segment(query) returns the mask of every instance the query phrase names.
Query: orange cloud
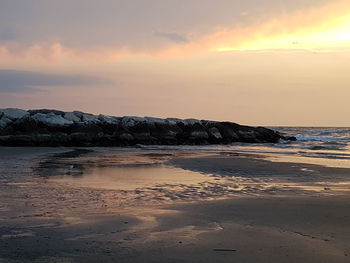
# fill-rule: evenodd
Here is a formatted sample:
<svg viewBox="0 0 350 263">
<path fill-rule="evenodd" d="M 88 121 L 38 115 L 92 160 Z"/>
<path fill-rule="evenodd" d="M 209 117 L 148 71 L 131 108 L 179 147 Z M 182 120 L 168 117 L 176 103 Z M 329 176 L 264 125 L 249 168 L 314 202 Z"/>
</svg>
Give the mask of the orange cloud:
<svg viewBox="0 0 350 263">
<path fill-rule="evenodd" d="M 294 14 L 281 16 L 274 19 L 258 25 L 245 28 L 231 29 L 226 29 L 220 30 L 202 40 L 206 44 L 210 50 L 217 51 L 244 50 L 281 49 L 330 49 L 340 47 L 350 47 L 350 6 L 348 0 L 340 0 L 324 6 L 321 8 L 300 12 Z"/>
<path fill-rule="evenodd" d="M 339 0 L 319 8 L 301 11 L 291 14 L 285 14 L 263 23 L 245 27 L 223 28 L 194 41 L 187 45 L 170 48 L 164 51 L 163 54 L 171 56 L 176 55 L 206 53 L 211 52 L 234 51 L 261 50 L 293 50 L 297 49 L 318 50 L 318 51 L 325 50 L 329 51 L 336 50 L 340 48 L 350 48 L 350 6 L 348 0 Z"/>
<path fill-rule="evenodd" d="M 221 28 L 207 35 L 191 39 L 188 43 L 177 43 L 160 49 L 138 50 L 129 47 L 121 48 L 106 47 L 95 49 L 75 49 L 64 46 L 60 42 L 50 43 L 40 43 L 28 47 L 8 46 L 0 46 L 0 67 L 19 66 L 26 68 L 34 64 L 38 65 L 71 65 L 86 67 L 87 65 L 117 61 L 118 60 L 143 57 L 166 58 L 186 57 L 226 51 L 286 49 L 285 50 L 303 49 L 316 50 L 335 50 L 339 48 L 350 48 L 350 6 L 348 0 L 338 0 L 319 8 L 306 10 L 291 14 L 285 14 L 263 23 L 245 27 Z"/>
</svg>

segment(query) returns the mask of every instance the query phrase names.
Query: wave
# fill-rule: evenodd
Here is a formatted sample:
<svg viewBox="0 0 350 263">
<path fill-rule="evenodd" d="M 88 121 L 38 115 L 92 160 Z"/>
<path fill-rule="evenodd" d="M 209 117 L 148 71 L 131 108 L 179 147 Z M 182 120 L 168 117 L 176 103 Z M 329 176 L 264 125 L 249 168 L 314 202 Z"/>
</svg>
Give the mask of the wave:
<svg viewBox="0 0 350 263">
<path fill-rule="evenodd" d="M 348 137 L 343 137 L 319 136 L 304 136 L 298 135 L 297 137 L 296 135 L 297 141 L 331 141 L 337 142 L 335 141 L 350 141 L 350 138 Z"/>
<path fill-rule="evenodd" d="M 337 129 L 335 130 L 326 130 L 322 131 L 324 130 L 319 131 L 319 134 L 322 135 L 349 135 L 350 137 L 350 129 L 346 129 L 340 130 L 342 129 Z"/>
<path fill-rule="evenodd" d="M 253 144 L 235 143 L 228 145 L 187 145 L 179 146 L 139 145 L 140 148 L 151 150 L 178 150 L 193 151 L 216 152 L 250 153 L 254 154 L 283 155 L 297 156 L 309 158 L 338 159 L 350 160 L 350 128 L 311 128 L 293 127 L 287 128 L 285 127 L 280 129 L 275 129 L 285 134 L 296 136 L 297 141 L 281 141 L 275 144 Z"/>
</svg>

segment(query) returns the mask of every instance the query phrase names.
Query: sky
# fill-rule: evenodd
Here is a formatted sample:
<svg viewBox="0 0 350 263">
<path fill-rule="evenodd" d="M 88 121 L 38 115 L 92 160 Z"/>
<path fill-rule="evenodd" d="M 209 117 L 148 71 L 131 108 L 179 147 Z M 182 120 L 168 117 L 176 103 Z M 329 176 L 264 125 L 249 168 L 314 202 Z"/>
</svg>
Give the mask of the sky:
<svg viewBox="0 0 350 263">
<path fill-rule="evenodd" d="M 12 107 L 28 109 L 51 108 L 69 111 L 74 110 L 120 116 L 126 115 L 224 120 L 250 125 L 281 126 L 350 126 L 350 4 L 348 0 L 174 0 L 0 0 L 0 108 Z"/>
</svg>

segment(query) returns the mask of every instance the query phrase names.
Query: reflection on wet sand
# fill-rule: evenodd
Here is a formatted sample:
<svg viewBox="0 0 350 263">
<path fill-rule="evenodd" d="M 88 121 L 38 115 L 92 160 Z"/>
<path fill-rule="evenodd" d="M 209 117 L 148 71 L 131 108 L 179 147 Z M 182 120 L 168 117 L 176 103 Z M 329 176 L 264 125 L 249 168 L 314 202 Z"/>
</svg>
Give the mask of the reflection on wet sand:
<svg viewBox="0 0 350 263">
<path fill-rule="evenodd" d="M 66 174 L 62 176 L 57 176 L 50 179 L 56 182 L 68 183 L 78 186 L 94 188 L 120 190 L 134 190 L 140 188 L 146 188 L 161 185 L 192 185 L 211 180 L 210 176 L 164 165 L 134 165 L 136 166 L 120 167 L 96 167 L 88 169 L 81 173 L 82 177 L 77 177 L 71 174 Z"/>
<path fill-rule="evenodd" d="M 240 262 L 340 262 L 346 262 L 350 253 L 349 242 L 349 170 L 301 163 L 272 162 L 258 155 L 234 153 L 219 153 L 205 152 L 96 149 L 87 151 L 54 149 L 56 153 L 37 149 L 30 155 L 13 155 L 0 160 L 0 224 L 0 262 L 143 262 Z"/>
<path fill-rule="evenodd" d="M 93 151 L 75 150 L 70 153 L 54 155 L 39 164 L 37 170 L 41 177 L 47 178 L 47 182 L 63 185 L 68 188 L 78 189 L 84 187 L 89 189 L 112 190 L 114 197 L 118 200 L 120 205 L 141 202 L 152 202 L 159 203 L 177 200 L 190 200 L 220 198 L 227 198 L 231 196 L 271 194 L 275 195 L 306 194 L 319 194 L 328 195 L 347 190 L 347 182 L 342 182 L 334 174 L 332 180 L 324 176 L 319 166 L 307 164 L 273 163 L 265 160 L 264 155 L 232 153 L 221 152 L 217 154 L 202 152 L 198 153 L 182 151 L 153 151 L 149 150 L 119 151 Z M 341 172 L 345 169 L 340 169 L 336 170 Z M 341 182 L 342 187 L 337 184 Z"/>
</svg>

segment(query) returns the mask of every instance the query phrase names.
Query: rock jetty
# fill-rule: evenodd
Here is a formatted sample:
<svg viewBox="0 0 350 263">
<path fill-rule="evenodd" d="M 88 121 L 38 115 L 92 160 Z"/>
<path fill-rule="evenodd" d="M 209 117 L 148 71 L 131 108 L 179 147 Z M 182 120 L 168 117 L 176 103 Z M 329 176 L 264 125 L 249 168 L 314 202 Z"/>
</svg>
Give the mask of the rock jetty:
<svg viewBox="0 0 350 263">
<path fill-rule="evenodd" d="M 116 146 L 130 146 L 138 144 L 153 145 L 183 145 L 206 144 L 226 144 L 234 142 L 259 143 L 275 143 L 281 140 L 295 140 L 295 137 L 286 137 L 276 131 L 262 127 L 243 126 L 235 123 L 192 119 L 182 119 L 170 118 L 164 119 L 148 117 L 138 117 L 132 116 L 118 117 L 102 115 L 94 115 L 78 111 L 68 112 L 47 109 L 27 110 L 9 108 L 0 110 L 0 145 L 5 146 Z"/>
</svg>

